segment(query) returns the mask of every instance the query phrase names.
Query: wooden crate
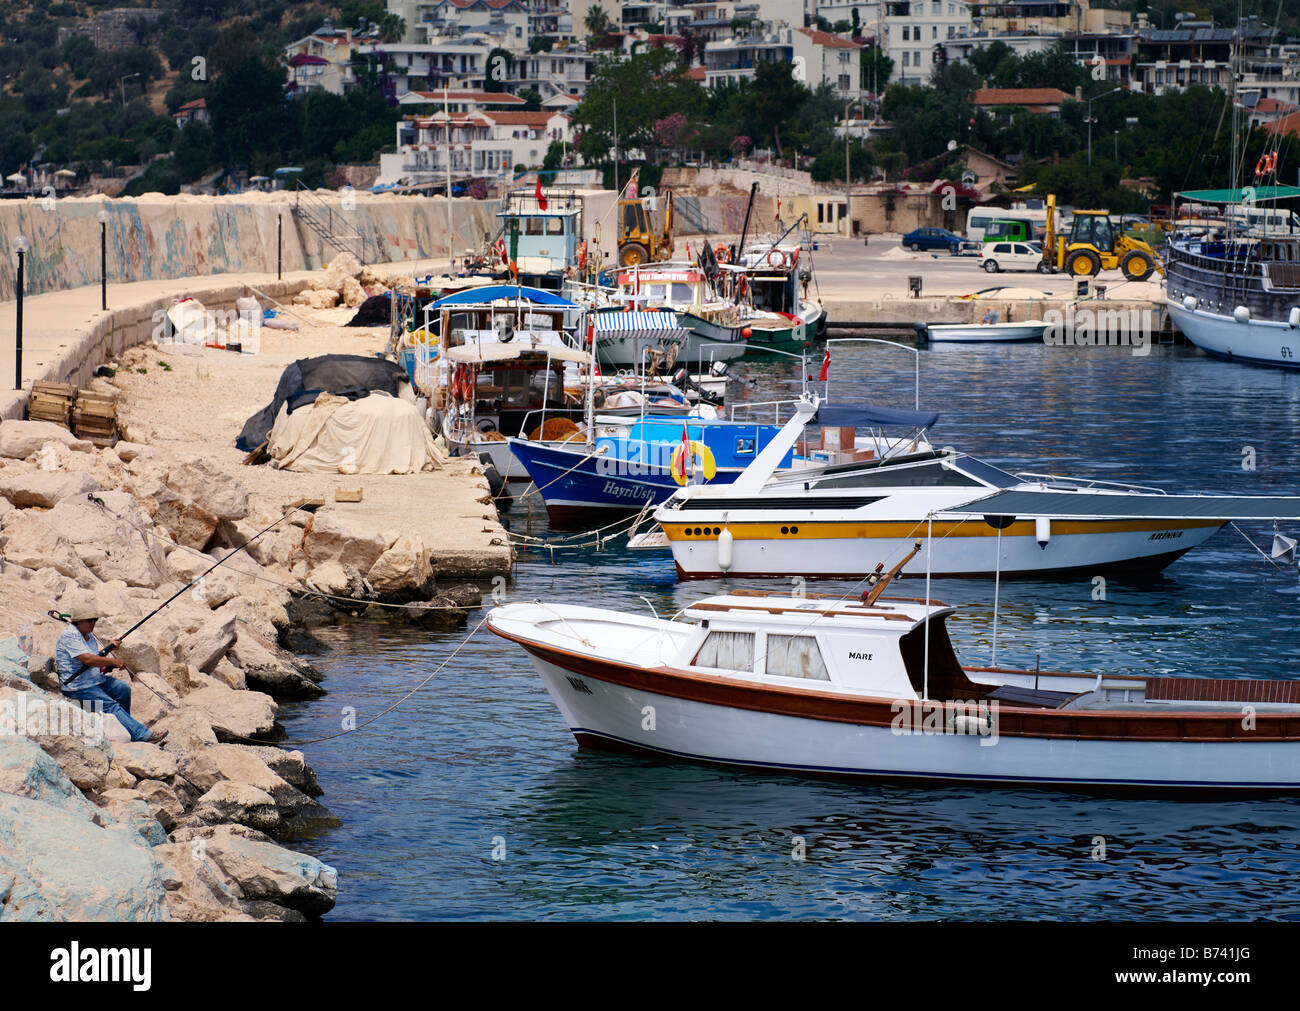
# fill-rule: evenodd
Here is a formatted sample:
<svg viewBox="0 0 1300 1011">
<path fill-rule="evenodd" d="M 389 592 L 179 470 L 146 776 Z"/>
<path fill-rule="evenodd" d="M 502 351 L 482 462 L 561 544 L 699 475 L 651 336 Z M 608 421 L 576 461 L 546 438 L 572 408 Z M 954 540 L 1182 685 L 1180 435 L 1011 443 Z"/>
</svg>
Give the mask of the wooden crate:
<svg viewBox="0 0 1300 1011">
<path fill-rule="evenodd" d="M 28 415 L 29 419 L 52 422 L 65 427 L 71 427 L 71 413 L 78 393 L 75 385 L 38 381 L 34 383 L 28 407 Z"/>
<path fill-rule="evenodd" d="M 98 444 L 103 443 L 111 444 L 116 439 L 116 402 L 113 396 L 83 389 L 78 394 L 72 413 L 73 431 L 80 438 L 87 439 Z"/>
</svg>

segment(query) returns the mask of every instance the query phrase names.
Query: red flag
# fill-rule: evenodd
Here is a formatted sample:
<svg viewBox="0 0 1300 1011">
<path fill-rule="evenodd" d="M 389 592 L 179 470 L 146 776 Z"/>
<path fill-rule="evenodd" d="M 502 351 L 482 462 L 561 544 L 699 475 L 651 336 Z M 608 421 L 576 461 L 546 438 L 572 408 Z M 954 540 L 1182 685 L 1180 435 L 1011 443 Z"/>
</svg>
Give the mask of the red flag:
<svg viewBox="0 0 1300 1011">
<path fill-rule="evenodd" d="M 826 382 L 828 378 L 828 371 L 831 359 L 829 347 L 826 347 L 818 381 Z"/>
<path fill-rule="evenodd" d="M 778 194 L 776 201 L 776 205 L 775 220 L 780 221 L 780 217 L 781 201 Z"/>
<path fill-rule="evenodd" d="M 539 176 L 536 183 L 535 195 L 540 211 L 547 211 L 547 201 L 543 194 L 541 181 Z"/>
</svg>

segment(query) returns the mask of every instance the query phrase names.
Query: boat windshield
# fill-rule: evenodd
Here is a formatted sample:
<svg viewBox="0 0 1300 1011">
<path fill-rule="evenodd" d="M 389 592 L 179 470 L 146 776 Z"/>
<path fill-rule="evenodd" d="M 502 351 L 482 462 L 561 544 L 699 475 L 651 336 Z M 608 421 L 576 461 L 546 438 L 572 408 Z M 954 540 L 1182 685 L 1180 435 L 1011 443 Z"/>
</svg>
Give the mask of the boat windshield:
<svg viewBox="0 0 1300 1011">
<path fill-rule="evenodd" d="M 1020 479 L 1001 469 L 970 456 L 962 456 L 955 461 L 955 465 L 983 482 L 1001 488 L 1008 488 L 1016 486 L 1022 483 Z"/>
<path fill-rule="evenodd" d="M 1019 479 L 1000 469 L 968 456 L 936 458 L 927 454 L 918 454 L 922 459 L 900 457 L 892 464 L 888 459 L 871 462 L 865 466 L 828 469 L 824 478 L 814 481 L 818 489 L 881 487 L 973 487 L 988 486 L 1008 488 L 1022 484 Z"/>
</svg>

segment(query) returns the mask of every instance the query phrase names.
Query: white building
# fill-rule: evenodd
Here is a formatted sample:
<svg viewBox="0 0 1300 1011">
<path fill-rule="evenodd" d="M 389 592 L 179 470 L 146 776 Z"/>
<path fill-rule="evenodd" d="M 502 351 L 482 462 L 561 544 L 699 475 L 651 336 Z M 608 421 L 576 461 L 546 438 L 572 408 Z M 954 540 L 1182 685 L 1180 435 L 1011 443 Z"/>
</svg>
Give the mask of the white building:
<svg viewBox="0 0 1300 1011">
<path fill-rule="evenodd" d="M 531 168 L 540 166 L 552 141 L 572 142 L 572 131 L 568 114 L 549 110 L 531 112 L 473 107 L 474 103 L 458 100 L 448 116 L 441 108 L 429 114 L 404 117 L 396 126 L 397 153 L 380 155 L 380 171 L 377 184 L 383 185 L 401 182 L 406 184 L 441 183 L 447 174 L 448 160 L 453 180 L 509 174 L 519 163 Z"/>
<path fill-rule="evenodd" d="M 807 78 L 806 83 L 812 89 L 823 83 L 829 84 L 841 98 L 847 100 L 861 98 L 861 74 L 860 70 L 861 48 L 855 43 L 832 34 L 809 28 L 799 28 L 792 33 L 793 51 L 796 62 L 802 59 Z"/>
<path fill-rule="evenodd" d="M 939 62 L 954 58 L 947 48 L 950 43 L 972 32 L 971 5 L 967 0 L 824 0 L 817 0 L 816 14 L 834 24 L 844 21 L 852 22 L 855 10 L 858 17 L 859 31 L 862 37 L 876 40 L 886 55 L 895 62 L 891 83 L 926 84 Z M 883 91 L 884 81 L 877 85 Z"/>
<path fill-rule="evenodd" d="M 387 0 L 387 13 L 399 15 L 406 23 L 406 31 L 402 41 L 406 43 L 426 43 L 435 38 L 475 32 L 501 36 L 507 40 L 506 48 L 527 49 L 531 12 L 523 0 Z"/>
<path fill-rule="evenodd" d="M 811 90 L 828 83 L 845 101 L 860 98 L 860 48 L 850 41 L 813 29 L 791 29 L 788 24 L 762 22 L 754 33 L 706 43 L 703 56 L 704 82 L 709 88 L 720 82 L 753 79 L 758 64 L 771 61 L 790 62 L 792 72 Z"/>
</svg>

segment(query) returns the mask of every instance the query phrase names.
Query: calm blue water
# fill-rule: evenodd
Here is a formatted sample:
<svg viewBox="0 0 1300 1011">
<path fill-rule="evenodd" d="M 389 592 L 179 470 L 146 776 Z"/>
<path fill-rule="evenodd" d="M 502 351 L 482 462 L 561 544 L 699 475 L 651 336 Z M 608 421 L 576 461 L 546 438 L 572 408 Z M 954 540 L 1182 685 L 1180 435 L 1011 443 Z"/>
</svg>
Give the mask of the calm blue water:
<svg viewBox="0 0 1300 1011">
<path fill-rule="evenodd" d="M 302 847 L 341 869 L 338 919 L 1109 919 L 1300 918 L 1300 801 L 1196 802 L 1082 797 L 1031 791 L 849 785 L 580 752 L 521 651 L 482 632 L 438 678 L 371 729 L 304 749 L 344 826 Z M 942 346 L 921 353 L 922 404 L 944 413 L 933 437 L 1005 465 L 1153 484 L 1177 491 L 1294 492 L 1300 490 L 1300 376 L 1216 362 L 1191 349 L 1163 347 L 1140 359 L 1120 349 Z M 1002 663 L 1097 671 L 1300 677 L 1296 648 L 1300 585 L 1295 568 L 1278 573 L 1229 528 L 1151 581 L 1108 583 L 1105 601 L 1092 600 L 1092 582 L 1003 583 L 998 653 Z M 389 705 L 441 663 L 465 633 L 431 634 L 377 622 L 323 630 L 332 653 L 319 659 L 330 695 L 282 710 L 291 739 L 305 739 L 337 730 L 341 707 L 356 706 L 359 721 Z M 677 584 L 669 555 L 611 551 L 522 556 L 510 595 L 644 610 L 643 594 L 663 614 L 728 584 Z M 911 357 L 892 349 L 835 350 L 831 393 L 911 407 Z M 934 595 L 963 607 L 949 625 L 960 655 L 970 662 L 988 662 L 992 583 L 936 580 Z M 797 373 L 783 364 L 739 368 L 756 384 L 732 396 L 762 401 L 797 390 Z M 807 860 L 791 860 L 793 836 L 806 839 Z M 1255 525 L 1246 531 L 1266 548 L 1272 531 Z M 1244 447 L 1253 447 L 1256 469 L 1242 470 Z"/>
</svg>

